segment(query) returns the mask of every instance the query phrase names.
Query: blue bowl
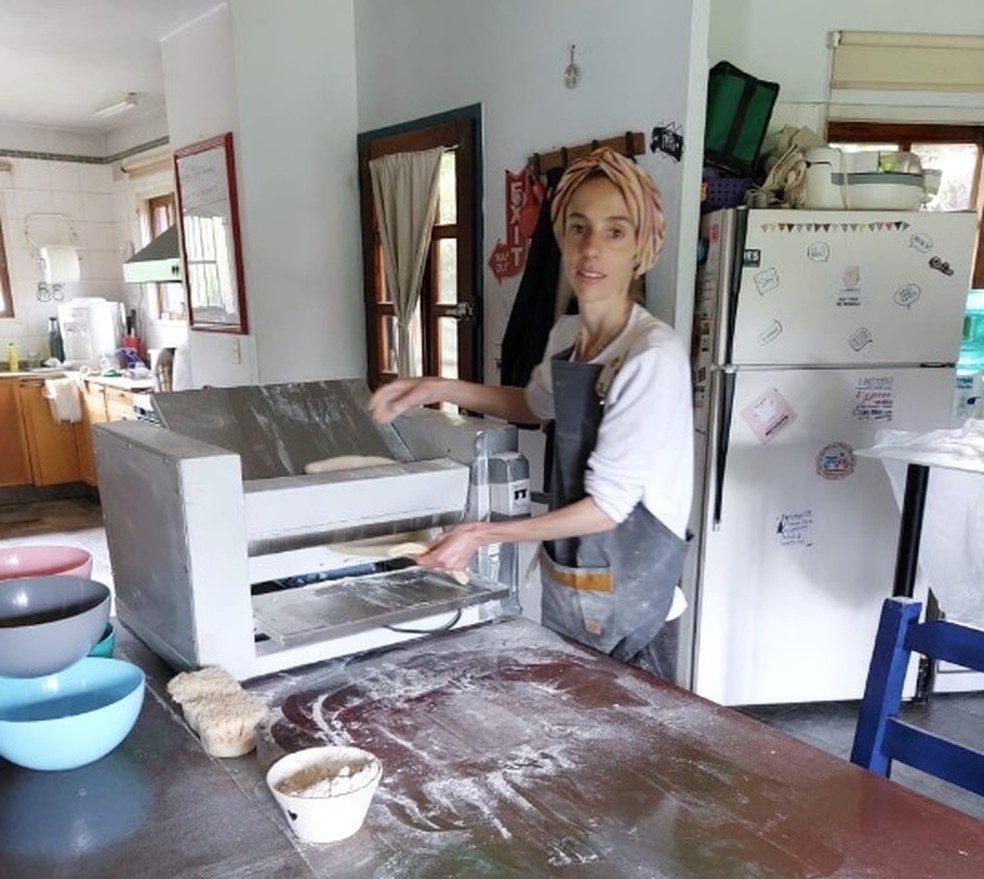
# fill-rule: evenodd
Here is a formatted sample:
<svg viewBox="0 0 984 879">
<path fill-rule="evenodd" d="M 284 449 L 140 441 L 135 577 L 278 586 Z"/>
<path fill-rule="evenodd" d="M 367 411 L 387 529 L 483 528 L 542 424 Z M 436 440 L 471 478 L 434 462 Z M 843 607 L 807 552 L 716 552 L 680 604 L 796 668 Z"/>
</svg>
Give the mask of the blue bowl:
<svg viewBox="0 0 984 879">
<path fill-rule="evenodd" d="M 112 623 L 107 623 L 100 640 L 95 644 L 89 652 L 87 656 L 94 657 L 112 658 L 116 640 L 115 631 Z"/>
<path fill-rule="evenodd" d="M 96 761 L 114 749 L 130 732 L 140 712 L 145 688 L 144 674 L 137 666 L 121 660 L 92 657 L 86 657 L 58 673 L 36 678 L 0 678 L 0 756 L 27 769 L 60 770 L 76 768 Z"/>
</svg>

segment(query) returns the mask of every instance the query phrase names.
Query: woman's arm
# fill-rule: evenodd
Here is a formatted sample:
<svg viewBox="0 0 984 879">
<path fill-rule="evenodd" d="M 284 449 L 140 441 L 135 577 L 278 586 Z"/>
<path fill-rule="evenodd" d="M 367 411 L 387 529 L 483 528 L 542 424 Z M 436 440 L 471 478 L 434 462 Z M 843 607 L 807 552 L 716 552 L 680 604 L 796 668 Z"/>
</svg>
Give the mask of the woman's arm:
<svg viewBox="0 0 984 879">
<path fill-rule="evenodd" d="M 463 524 L 450 530 L 431 543 L 426 554 L 418 556 L 416 560 L 419 564 L 440 570 L 453 571 L 464 569 L 477 549 L 491 543 L 514 542 L 534 542 L 579 536 L 612 530 L 618 524 L 600 509 L 589 496 L 557 510 L 535 517 L 492 522 L 476 522 Z"/>
<path fill-rule="evenodd" d="M 372 396 L 369 407 L 374 418 L 381 423 L 389 423 L 408 409 L 440 402 L 449 402 L 468 410 L 520 423 L 535 423 L 540 420 L 529 410 L 523 388 L 486 385 L 463 381 L 433 377 L 400 379 L 381 386 Z"/>
</svg>

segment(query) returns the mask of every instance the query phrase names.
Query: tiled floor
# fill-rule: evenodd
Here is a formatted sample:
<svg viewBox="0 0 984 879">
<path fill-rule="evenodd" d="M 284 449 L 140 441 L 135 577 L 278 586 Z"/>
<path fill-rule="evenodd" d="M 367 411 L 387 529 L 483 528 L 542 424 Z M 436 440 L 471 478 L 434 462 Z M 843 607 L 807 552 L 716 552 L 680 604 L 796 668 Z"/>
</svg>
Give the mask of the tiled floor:
<svg viewBox="0 0 984 879">
<path fill-rule="evenodd" d="M 112 575 L 100 508 L 96 501 L 84 498 L 0 507 L 0 549 L 8 545 L 34 543 L 53 543 L 82 547 L 93 555 L 93 578 L 112 587 Z M 845 759 L 849 758 L 859 706 L 855 701 L 771 706 L 748 706 L 739 710 L 808 743 Z M 905 710 L 909 718 L 946 726 L 957 736 L 966 733 L 984 738 L 984 693 L 967 694 L 935 694 L 927 705 L 908 705 Z M 980 797 L 901 764 L 892 767 L 894 780 L 984 820 L 984 797 Z"/>
<path fill-rule="evenodd" d="M 0 506 L 0 549 L 13 545 L 36 544 L 54 544 L 78 547 L 88 551 L 93 557 L 92 578 L 113 588 L 112 574 L 101 511 L 97 501 L 85 497 L 5 506 Z"/>
</svg>

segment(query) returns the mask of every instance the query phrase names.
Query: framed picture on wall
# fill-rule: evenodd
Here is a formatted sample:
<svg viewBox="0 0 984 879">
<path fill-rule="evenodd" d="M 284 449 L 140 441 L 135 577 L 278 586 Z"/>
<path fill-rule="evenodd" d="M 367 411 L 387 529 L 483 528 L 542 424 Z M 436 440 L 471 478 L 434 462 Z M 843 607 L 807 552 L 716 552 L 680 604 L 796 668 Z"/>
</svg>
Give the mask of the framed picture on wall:
<svg viewBox="0 0 984 879">
<path fill-rule="evenodd" d="M 185 283 L 190 327 L 198 330 L 246 334 L 248 330 L 232 139 L 232 133 L 225 134 L 176 150 L 174 154 L 175 175 L 181 231 Z"/>
</svg>

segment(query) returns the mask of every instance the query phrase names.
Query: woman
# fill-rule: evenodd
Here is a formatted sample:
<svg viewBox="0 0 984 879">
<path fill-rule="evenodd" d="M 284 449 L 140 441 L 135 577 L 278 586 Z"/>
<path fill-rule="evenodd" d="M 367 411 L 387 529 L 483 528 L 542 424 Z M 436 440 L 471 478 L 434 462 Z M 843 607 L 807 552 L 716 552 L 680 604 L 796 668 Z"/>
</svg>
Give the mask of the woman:
<svg viewBox="0 0 984 879">
<path fill-rule="evenodd" d="M 682 569 L 692 488 L 692 411 L 689 361 L 684 347 L 672 330 L 632 300 L 632 283 L 655 263 L 662 245 L 665 224 L 658 192 L 645 171 L 610 149 L 602 148 L 571 164 L 558 185 L 551 213 L 564 267 L 577 300 L 579 314 L 561 318 L 552 330 L 545 355 L 526 388 L 497 387 L 437 378 L 399 380 L 378 389 L 369 404 L 375 419 L 387 423 L 411 407 L 443 401 L 519 423 L 554 420 L 551 512 L 530 519 L 463 524 L 438 537 L 417 561 L 426 566 L 451 571 L 464 568 L 477 548 L 495 542 L 544 541 L 541 563 L 543 625 L 620 659 L 672 678 L 673 668 L 656 639 L 668 616 Z"/>
</svg>

